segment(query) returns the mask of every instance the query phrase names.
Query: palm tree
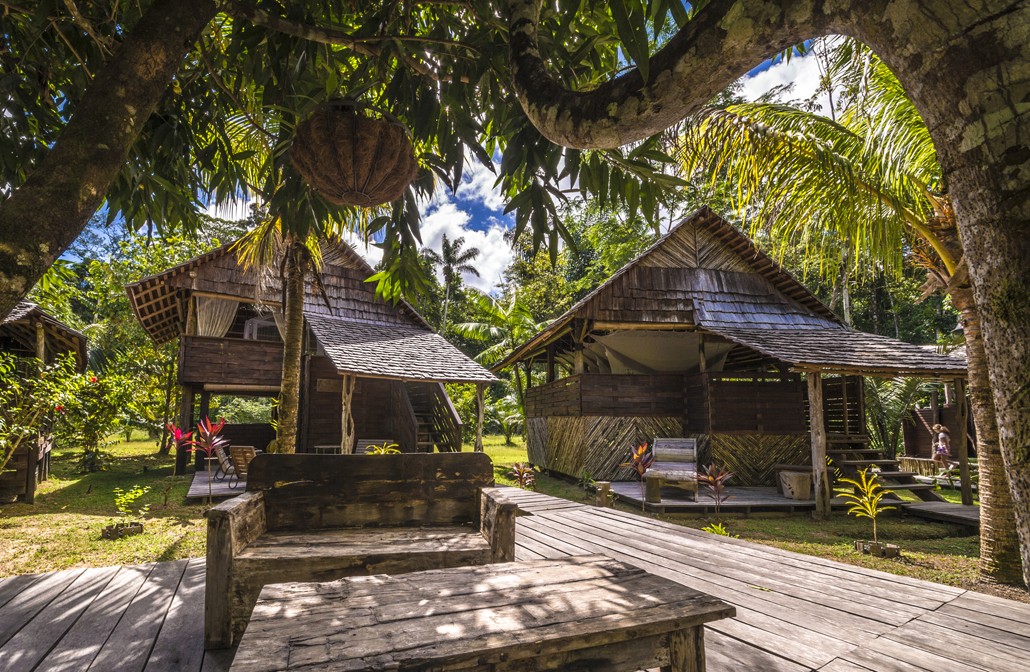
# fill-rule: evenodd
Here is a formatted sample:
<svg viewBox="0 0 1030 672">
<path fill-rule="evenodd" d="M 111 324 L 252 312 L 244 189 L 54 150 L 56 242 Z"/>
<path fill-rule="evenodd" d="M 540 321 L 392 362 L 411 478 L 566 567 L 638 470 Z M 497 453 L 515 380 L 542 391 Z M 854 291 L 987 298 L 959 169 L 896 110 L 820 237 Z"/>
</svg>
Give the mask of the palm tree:
<svg viewBox="0 0 1030 672">
<path fill-rule="evenodd" d="M 441 334 L 446 335 L 448 307 L 451 295 L 459 290 L 461 286 L 461 273 L 468 273 L 480 277 L 478 270 L 470 264 L 482 253 L 478 248 L 470 248 L 462 251 L 465 241 L 464 237 L 458 237 L 452 243 L 445 233 L 442 238 L 441 255 L 428 248 L 423 248 L 422 254 L 434 268 L 441 265 L 446 290 L 443 315 L 440 330 Z"/>
<path fill-rule="evenodd" d="M 517 293 L 513 293 L 506 306 L 487 294 L 479 293 L 476 300 L 476 305 L 480 321 L 464 323 L 455 325 L 455 330 L 460 336 L 490 343 L 491 344 L 474 359 L 486 366 L 502 360 L 519 344 L 548 326 L 551 321 L 537 322 L 527 307 L 518 297 Z M 517 365 L 514 370 L 519 407 L 524 410 L 524 387 Z"/>
<path fill-rule="evenodd" d="M 837 121 L 788 106 L 761 103 L 730 106 L 724 110 L 710 109 L 688 122 L 684 135 L 683 167 L 688 174 L 730 179 L 735 206 L 749 217 L 753 230 L 765 229 L 784 245 L 797 240 L 825 269 L 871 267 L 897 273 L 907 257 L 927 270 L 926 295 L 940 290 L 950 295 L 964 325 L 972 411 L 977 430 L 980 479 L 981 550 L 980 573 L 986 580 L 1020 583 L 1020 554 L 1011 494 L 1001 454 L 983 340 L 951 204 L 941 182 L 941 169 L 927 127 L 889 69 L 865 47 L 850 39 L 838 46 L 827 79 L 841 82 L 847 103 Z M 1023 569 L 1024 580 L 1030 581 L 1029 565 Z"/>
</svg>

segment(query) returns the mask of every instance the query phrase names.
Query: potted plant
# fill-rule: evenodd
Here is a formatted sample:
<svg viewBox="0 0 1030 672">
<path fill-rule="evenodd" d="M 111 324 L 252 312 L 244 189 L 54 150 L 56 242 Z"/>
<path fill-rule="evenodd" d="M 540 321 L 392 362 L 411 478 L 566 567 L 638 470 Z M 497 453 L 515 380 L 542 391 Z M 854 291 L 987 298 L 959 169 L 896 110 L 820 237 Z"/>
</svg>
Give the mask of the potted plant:
<svg viewBox="0 0 1030 672">
<path fill-rule="evenodd" d="M 886 491 L 876 481 L 878 476 L 873 472 L 867 469 L 860 472 L 860 480 L 856 481 L 852 479 L 840 479 L 845 483 L 853 485 L 858 494 L 843 494 L 844 498 L 854 500 L 848 513 L 857 517 L 866 517 L 871 519 L 873 527 L 873 541 L 855 540 L 856 551 L 873 555 L 879 557 L 891 558 L 900 556 L 900 550 L 898 546 L 893 544 L 882 544 L 878 543 L 876 520 L 879 513 L 897 507 L 881 505 L 881 499 Z"/>
<path fill-rule="evenodd" d="M 149 486 L 142 488 L 135 484 L 130 490 L 125 491 L 120 488 L 114 489 L 115 499 L 115 507 L 118 515 L 123 522 L 114 523 L 103 528 L 101 536 L 106 539 L 114 540 L 129 536 L 140 534 L 145 530 L 142 520 L 132 520 L 133 516 L 132 508 L 135 501 L 151 490 Z M 149 510 L 149 504 L 136 509 L 136 516 L 142 518 Z"/>
</svg>

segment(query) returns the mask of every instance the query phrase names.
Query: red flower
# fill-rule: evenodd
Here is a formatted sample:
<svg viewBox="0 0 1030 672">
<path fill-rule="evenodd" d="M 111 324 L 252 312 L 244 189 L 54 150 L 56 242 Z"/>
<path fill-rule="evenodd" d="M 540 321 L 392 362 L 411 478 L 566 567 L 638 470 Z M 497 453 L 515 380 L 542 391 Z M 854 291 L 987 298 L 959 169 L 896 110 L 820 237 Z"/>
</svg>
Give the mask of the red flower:
<svg viewBox="0 0 1030 672">
<path fill-rule="evenodd" d="M 64 408 L 63 405 L 58 405 L 55 407 L 55 411 L 63 413 L 64 412 Z"/>
<path fill-rule="evenodd" d="M 95 377 L 91 377 L 90 379 L 90 383 L 97 383 L 97 378 Z"/>
</svg>

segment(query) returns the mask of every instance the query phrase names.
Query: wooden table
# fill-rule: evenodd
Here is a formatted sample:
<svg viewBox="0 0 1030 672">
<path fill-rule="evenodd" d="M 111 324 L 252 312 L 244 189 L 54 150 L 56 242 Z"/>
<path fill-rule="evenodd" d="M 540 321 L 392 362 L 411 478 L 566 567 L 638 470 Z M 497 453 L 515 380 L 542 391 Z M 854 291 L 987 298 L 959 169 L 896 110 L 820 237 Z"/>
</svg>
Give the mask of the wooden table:
<svg viewBox="0 0 1030 672">
<path fill-rule="evenodd" d="M 399 670 L 403 671 L 524 672 L 559 669 L 598 672 L 628 672 L 657 667 L 670 672 L 704 672 L 704 623 L 735 616 L 735 609 L 720 600 L 610 558 L 596 555 L 428 571 L 399 575 L 354 577 L 326 583 L 285 583 L 265 586 L 237 651 L 230 672 L 265 672 L 291 670 L 348 671 Z"/>
</svg>

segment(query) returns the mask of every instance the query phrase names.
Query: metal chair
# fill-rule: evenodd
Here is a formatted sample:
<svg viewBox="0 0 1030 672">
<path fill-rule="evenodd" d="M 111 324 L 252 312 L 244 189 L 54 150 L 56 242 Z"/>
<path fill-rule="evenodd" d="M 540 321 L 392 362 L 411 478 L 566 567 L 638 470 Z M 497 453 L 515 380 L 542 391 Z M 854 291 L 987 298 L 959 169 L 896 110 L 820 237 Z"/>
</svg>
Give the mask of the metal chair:
<svg viewBox="0 0 1030 672">
<path fill-rule="evenodd" d="M 216 450 L 218 461 L 218 467 L 212 476 L 213 480 L 220 482 L 224 481 L 226 477 L 230 477 L 230 487 L 232 487 L 232 478 L 235 474 L 233 463 L 222 447 L 217 447 Z"/>
</svg>

